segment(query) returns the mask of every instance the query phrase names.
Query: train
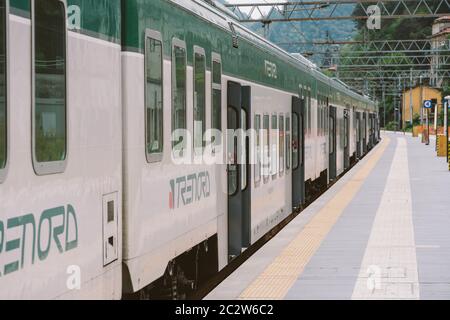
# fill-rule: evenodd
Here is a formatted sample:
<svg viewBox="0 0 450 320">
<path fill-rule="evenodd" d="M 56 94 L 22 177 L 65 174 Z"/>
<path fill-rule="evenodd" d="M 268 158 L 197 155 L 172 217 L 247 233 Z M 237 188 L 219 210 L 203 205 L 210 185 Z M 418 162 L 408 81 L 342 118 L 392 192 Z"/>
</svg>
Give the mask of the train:
<svg viewBox="0 0 450 320">
<path fill-rule="evenodd" d="M 311 195 L 325 189 L 370 151 L 381 139 L 377 103 L 339 81 L 327 76 L 315 65 L 300 55 L 290 54 L 245 27 L 221 3 L 210 0 L 0 0 L 0 299 L 121 299 L 125 297 L 183 299 L 205 281 L 223 269 L 294 212 L 301 210 Z"/>
</svg>

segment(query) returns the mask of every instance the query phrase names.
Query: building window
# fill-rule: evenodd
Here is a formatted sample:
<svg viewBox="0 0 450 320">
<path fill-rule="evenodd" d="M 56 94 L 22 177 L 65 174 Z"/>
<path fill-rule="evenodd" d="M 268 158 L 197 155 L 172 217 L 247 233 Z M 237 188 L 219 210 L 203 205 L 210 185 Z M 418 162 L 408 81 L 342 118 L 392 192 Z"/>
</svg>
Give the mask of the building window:
<svg viewBox="0 0 450 320">
<path fill-rule="evenodd" d="M 159 161 L 162 159 L 163 147 L 163 51 L 161 37 L 159 34 L 151 31 L 147 31 L 145 51 L 145 71 L 146 85 L 145 94 L 146 104 L 145 108 L 146 118 L 146 148 L 147 160 L 150 162 Z"/>
<path fill-rule="evenodd" d="M 194 48 L 194 118 L 194 146 L 195 154 L 201 154 L 201 152 L 205 146 L 204 136 L 206 129 L 205 95 L 205 87 L 206 83 L 205 79 L 206 67 L 206 63 L 205 54 L 203 49 Z"/>
<path fill-rule="evenodd" d="M 221 131 L 222 127 L 222 122 L 221 124 L 222 119 L 221 115 L 222 113 L 221 109 L 222 101 L 222 90 L 221 77 L 222 73 L 220 56 L 213 53 L 212 72 L 212 128 Z M 215 145 L 220 145 L 222 141 L 218 140 L 220 141 L 215 141 Z"/>
<path fill-rule="evenodd" d="M 256 142 L 255 145 L 255 165 L 254 169 L 255 173 L 255 186 L 257 186 L 261 180 L 261 116 L 257 114 L 254 119 L 255 125 L 254 123 L 255 132 L 256 136 L 255 137 Z"/>
<path fill-rule="evenodd" d="M 173 39 L 172 62 L 172 132 L 179 130 L 186 130 L 186 58 L 186 50 L 184 42 L 177 39 Z M 174 150 L 180 150 L 185 148 L 187 141 L 183 141 L 183 138 L 173 142 L 172 146 Z"/>
<path fill-rule="evenodd" d="M 7 23 L 6 0 L 0 0 L 0 28 L 1 26 L 0 35 L 0 170 L 6 168 L 7 156 L 7 98 L 8 100 L 7 91 L 7 40 L 7 36 L 6 31 Z M 0 178 L 1 180 L 1 173 Z"/>
<path fill-rule="evenodd" d="M 66 15 L 64 3 L 58 0 L 41 0 L 33 1 L 34 23 L 33 81 L 34 89 L 33 105 L 34 115 L 34 137 L 33 141 L 34 147 L 34 165 L 36 173 L 41 174 L 63 172 L 67 151 L 67 143 L 66 112 L 67 105 L 66 92 Z"/>
</svg>

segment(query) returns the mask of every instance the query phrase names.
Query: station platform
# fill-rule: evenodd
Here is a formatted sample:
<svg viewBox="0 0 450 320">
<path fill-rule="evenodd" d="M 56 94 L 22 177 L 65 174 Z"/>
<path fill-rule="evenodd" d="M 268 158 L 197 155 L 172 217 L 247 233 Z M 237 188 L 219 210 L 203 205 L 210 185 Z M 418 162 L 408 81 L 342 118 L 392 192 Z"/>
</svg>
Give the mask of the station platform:
<svg viewBox="0 0 450 320">
<path fill-rule="evenodd" d="M 419 139 L 400 133 L 383 133 L 381 142 L 323 195 L 308 207 L 273 238 L 244 263 L 205 298 L 209 300 L 284 299 L 292 300 L 327 299 L 450 299 L 450 173 L 445 158 L 437 158 L 434 144 L 424 145 Z"/>
</svg>

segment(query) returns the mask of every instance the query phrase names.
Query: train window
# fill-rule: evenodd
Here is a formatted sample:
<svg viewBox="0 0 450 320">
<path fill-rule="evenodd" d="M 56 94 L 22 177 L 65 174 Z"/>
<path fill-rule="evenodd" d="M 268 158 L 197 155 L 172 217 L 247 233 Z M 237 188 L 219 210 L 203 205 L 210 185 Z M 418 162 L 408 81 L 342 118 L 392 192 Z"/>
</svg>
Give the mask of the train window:
<svg viewBox="0 0 450 320">
<path fill-rule="evenodd" d="M 145 56 L 145 77 L 146 81 L 145 98 L 146 102 L 145 111 L 146 121 L 145 125 L 146 135 L 146 154 L 148 162 L 154 162 L 161 161 L 163 150 L 163 50 L 162 46 L 161 35 L 153 31 L 147 30 L 146 33 Z"/>
<path fill-rule="evenodd" d="M 348 126 L 348 116 L 344 118 L 344 148 L 347 148 L 348 144 L 348 131 L 349 133 Z"/>
<path fill-rule="evenodd" d="M 285 128 L 286 130 L 286 137 L 285 141 L 286 149 L 286 170 L 288 171 L 290 168 L 290 159 L 291 151 L 291 147 L 290 124 L 290 118 L 288 115 L 286 118 Z"/>
<path fill-rule="evenodd" d="M 255 164 L 254 168 L 255 176 L 255 186 L 256 188 L 259 184 L 261 180 L 261 116 L 257 114 L 256 114 L 254 119 L 255 137 L 256 142 L 255 145 Z"/>
<path fill-rule="evenodd" d="M 186 130 L 186 48 L 184 42 L 177 39 L 173 39 L 172 62 L 172 133 L 176 130 Z M 174 150 L 182 150 L 186 142 L 181 139 L 173 142 L 172 146 Z"/>
<path fill-rule="evenodd" d="M 242 147 L 241 152 L 242 152 L 241 157 L 241 173 L 241 190 L 245 190 L 247 186 L 247 152 L 246 143 L 245 139 L 246 139 L 245 135 L 243 135 L 241 143 Z M 247 130 L 247 114 L 245 110 L 241 108 L 241 127 L 244 132 L 248 131 Z"/>
<path fill-rule="evenodd" d="M 320 110 L 320 135 L 323 135 L 324 131 L 323 128 L 324 130 L 324 123 L 323 119 L 324 109 L 322 104 L 321 103 Z"/>
<path fill-rule="evenodd" d="M 322 134 L 325 135 L 326 133 L 326 107 L 323 101 L 322 108 Z"/>
<path fill-rule="evenodd" d="M 329 137 L 329 153 L 332 154 L 334 153 L 334 133 L 334 119 L 333 117 L 329 117 L 329 128 L 330 132 Z"/>
<path fill-rule="evenodd" d="M 67 143 L 66 110 L 67 106 L 66 89 L 66 12 L 64 3 L 59 0 L 47 0 L 43 1 L 33 1 L 33 27 L 34 31 L 33 48 L 33 116 L 33 163 L 36 174 L 47 174 L 63 172 L 67 153 Z"/>
<path fill-rule="evenodd" d="M 308 104 L 309 112 L 309 134 L 311 134 L 312 130 L 312 113 L 311 96 L 311 92 L 309 88 L 309 91 L 307 93 Z"/>
<path fill-rule="evenodd" d="M 233 138 L 228 140 L 228 185 L 228 191 L 229 195 L 234 195 L 238 190 L 238 157 L 238 139 L 235 135 Z M 238 128 L 238 116 L 237 112 L 234 108 L 228 107 L 228 116 L 227 114 L 228 128 L 235 130 Z"/>
<path fill-rule="evenodd" d="M 269 115 L 264 115 L 263 120 L 263 129 L 264 133 L 263 140 L 264 138 L 263 145 L 264 143 L 263 158 L 263 171 L 264 183 L 267 183 L 269 179 L 270 171 L 270 144 L 269 146 L 270 140 L 270 120 Z"/>
<path fill-rule="evenodd" d="M 0 0 L 0 69 L 0 183 L 2 178 L 1 170 L 6 167 L 7 157 L 7 87 L 7 49 L 6 51 L 7 42 L 6 40 L 7 34 L 6 30 L 7 26 L 7 22 L 6 0 Z"/>
<path fill-rule="evenodd" d="M 271 130 L 272 128 L 271 135 L 271 170 L 272 178 L 275 179 L 277 175 L 278 171 L 278 153 L 277 149 L 278 139 L 278 122 L 277 115 L 272 115 L 271 120 Z"/>
<path fill-rule="evenodd" d="M 320 136 L 321 134 L 321 110 L 320 101 L 317 108 L 317 135 Z"/>
<path fill-rule="evenodd" d="M 292 166 L 295 171 L 299 166 L 299 160 L 300 156 L 299 153 L 300 145 L 299 124 L 299 118 L 297 113 L 293 113 L 292 116 Z"/>
<path fill-rule="evenodd" d="M 279 166 L 280 176 L 284 173 L 285 151 L 285 146 L 284 137 L 285 133 L 284 128 L 284 116 L 280 114 L 279 119 Z"/>
<path fill-rule="evenodd" d="M 323 109 L 323 105 L 321 103 L 320 107 L 319 111 L 320 109 L 320 135 L 323 135 L 323 113 L 324 113 Z"/>
<path fill-rule="evenodd" d="M 309 117 L 310 109 L 308 103 L 307 93 L 305 91 L 305 96 L 304 100 L 305 110 L 304 112 L 305 116 L 305 133 L 308 134 L 309 134 Z"/>
<path fill-rule="evenodd" d="M 360 136 L 361 138 L 360 131 L 360 120 L 356 118 L 359 114 L 360 113 L 356 113 L 355 120 L 356 135 L 357 141 L 358 143 L 360 140 Z"/>
<path fill-rule="evenodd" d="M 221 83 L 221 77 L 222 73 L 221 64 L 221 60 L 219 55 L 213 53 L 212 72 L 212 128 L 221 131 L 222 126 L 221 123 L 222 119 L 221 114 L 222 110 L 221 109 L 222 100 Z M 221 143 L 220 138 L 219 141 L 215 141 L 215 145 L 220 145 Z"/>
<path fill-rule="evenodd" d="M 194 50 L 194 119 L 194 140 L 194 151 L 196 155 L 201 154 L 203 149 L 205 145 L 205 142 L 203 138 L 206 130 L 205 96 L 206 74 L 206 60 L 204 50 L 200 48 L 195 47 Z"/>
</svg>

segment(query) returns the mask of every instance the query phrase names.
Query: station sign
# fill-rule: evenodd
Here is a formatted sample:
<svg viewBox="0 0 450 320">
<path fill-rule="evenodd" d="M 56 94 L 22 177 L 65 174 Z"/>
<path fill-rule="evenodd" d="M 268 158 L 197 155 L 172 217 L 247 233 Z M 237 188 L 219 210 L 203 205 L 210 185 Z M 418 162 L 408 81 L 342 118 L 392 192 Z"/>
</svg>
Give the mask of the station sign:
<svg viewBox="0 0 450 320">
<path fill-rule="evenodd" d="M 431 100 L 425 100 L 423 106 L 423 107 L 428 109 L 432 108 L 433 105 Z"/>
</svg>

